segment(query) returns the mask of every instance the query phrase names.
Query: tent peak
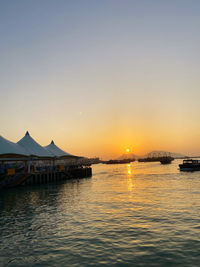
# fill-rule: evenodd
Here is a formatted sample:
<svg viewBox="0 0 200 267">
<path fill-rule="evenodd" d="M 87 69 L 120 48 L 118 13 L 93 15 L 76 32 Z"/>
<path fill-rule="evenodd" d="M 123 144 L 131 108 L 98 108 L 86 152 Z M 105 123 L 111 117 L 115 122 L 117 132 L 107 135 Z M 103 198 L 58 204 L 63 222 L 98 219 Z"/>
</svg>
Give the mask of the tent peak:
<svg viewBox="0 0 200 267">
<path fill-rule="evenodd" d="M 30 136 L 28 131 L 27 131 L 24 137 L 16 143 L 18 144 L 25 149 L 28 155 L 31 155 L 41 157 L 52 157 L 52 154 L 50 153 L 45 149 Z"/>
<path fill-rule="evenodd" d="M 53 155 L 57 157 L 66 156 L 74 156 L 64 151 L 55 145 L 54 141 L 52 140 L 50 144 L 49 145 L 44 147 L 47 151 L 48 151 Z"/>
</svg>

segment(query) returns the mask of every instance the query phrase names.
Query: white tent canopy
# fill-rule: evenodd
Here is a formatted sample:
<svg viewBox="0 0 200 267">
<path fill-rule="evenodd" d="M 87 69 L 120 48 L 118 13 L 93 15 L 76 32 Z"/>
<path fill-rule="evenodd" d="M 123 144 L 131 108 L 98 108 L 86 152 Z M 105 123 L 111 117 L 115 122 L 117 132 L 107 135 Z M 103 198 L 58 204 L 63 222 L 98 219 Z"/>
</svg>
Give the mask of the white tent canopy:
<svg viewBox="0 0 200 267">
<path fill-rule="evenodd" d="M 7 154 L 11 154 L 24 155 L 28 155 L 26 150 L 18 144 L 14 143 L 10 141 L 9 141 L 1 136 L 0 137 L 0 155 Z"/>
<path fill-rule="evenodd" d="M 25 135 L 22 139 L 17 142 L 17 144 L 23 147 L 26 151 L 28 155 L 32 155 L 42 157 L 52 157 L 52 154 L 45 149 L 45 148 L 40 145 L 30 136 L 28 130 Z"/>
<path fill-rule="evenodd" d="M 46 150 L 54 156 L 58 157 L 65 156 L 74 156 L 62 150 L 57 146 L 55 144 L 53 140 L 52 141 L 49 145 L 44 147 Z"/>
</svg>

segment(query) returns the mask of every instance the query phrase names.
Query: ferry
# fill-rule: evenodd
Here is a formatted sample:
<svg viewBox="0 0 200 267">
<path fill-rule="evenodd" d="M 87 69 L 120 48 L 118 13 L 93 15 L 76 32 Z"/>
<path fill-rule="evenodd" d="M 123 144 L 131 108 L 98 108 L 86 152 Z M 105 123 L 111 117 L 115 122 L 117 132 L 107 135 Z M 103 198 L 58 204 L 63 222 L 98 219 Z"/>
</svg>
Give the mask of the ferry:
<svg viewBox="0 0 200 267">
<path fill-rule="evenodd" d="M 183 160 L 183 163 L 181 164 L 179 164 L 180 171 L 200 171 L 200 160 L 186 159 L 188 160 Z"/>
</svg>

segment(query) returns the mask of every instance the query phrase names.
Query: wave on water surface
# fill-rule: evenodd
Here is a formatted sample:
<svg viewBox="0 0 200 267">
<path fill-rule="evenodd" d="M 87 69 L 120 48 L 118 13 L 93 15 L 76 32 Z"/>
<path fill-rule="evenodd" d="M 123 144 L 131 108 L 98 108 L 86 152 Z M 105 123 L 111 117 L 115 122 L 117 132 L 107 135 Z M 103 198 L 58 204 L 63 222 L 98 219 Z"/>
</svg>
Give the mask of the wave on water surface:
<svg viewBox="0 0 200 267">
<path fill-rule="evenodd" d="M 101 164 L 93 166 L 93 178 L 46 185 L 20 188 L 2 191 L 0 195 L 0 235 L 1 245 L 0 250 L 1 266 L 160 266 L 199 266 L 200 237 L 199 233 L 200 223 L 200 172 L 192 173 L 180 173 L 177 167 L 180 161 L 176 160 L 171 164 L 163 167 L 160 163 L 149 163 L 145 164 L 136 162 L 130 164 L 109 166 Z"/>
</svg>

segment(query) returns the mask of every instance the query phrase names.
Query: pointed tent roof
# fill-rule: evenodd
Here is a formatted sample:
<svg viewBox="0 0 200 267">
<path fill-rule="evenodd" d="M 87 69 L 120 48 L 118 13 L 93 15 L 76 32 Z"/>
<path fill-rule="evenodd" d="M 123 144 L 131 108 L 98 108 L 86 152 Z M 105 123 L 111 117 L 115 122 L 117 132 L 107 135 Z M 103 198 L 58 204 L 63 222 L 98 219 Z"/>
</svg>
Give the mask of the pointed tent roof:
<svg viewBox="0 0 200 267">
<path fill-rule="evenodd" d="M 74 156 L 73 155 L 66 152 L 61 149 L 57 146 L 55 144 L 53 140 L 52 140 L 50 144 L 49 145 L 44 147 L 46 150 L 54 156 L 59 157 L 65 156 L 69 156 L 76 157 Z"/>
<path fill-rule="evenodd" d="M 28 155 L 32 155 L 42 157 L 52 157 L 52 154 L 49 152 L 34 140 L 30 135 L 28 131 L 27 131 L 25 135 L 22 139 L 17 142 L 17 144 L 21 146 L 27 151 Z"/>
<path fill-rule="evenodd" d="M 27 151 L 22 147 L 18 144 L 12 142 L 6 139 L 1 136 L 0 137 L 0 155 L 11 154 L 22 155 L 24 155 L 22 156 L 27 155 Z"/>
</svg>

